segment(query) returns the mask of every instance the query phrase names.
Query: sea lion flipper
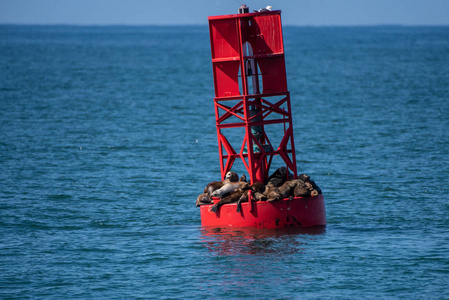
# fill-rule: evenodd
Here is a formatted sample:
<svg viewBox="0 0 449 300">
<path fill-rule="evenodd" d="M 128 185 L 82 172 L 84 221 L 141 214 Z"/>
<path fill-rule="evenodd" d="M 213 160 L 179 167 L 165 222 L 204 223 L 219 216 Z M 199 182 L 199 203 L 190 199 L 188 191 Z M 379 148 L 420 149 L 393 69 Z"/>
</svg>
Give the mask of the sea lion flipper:
<svg viewBox="0 0 449 300">
<path fill-rule="evenodd" d="M 213 205 L 210 210 L 212 212 L 216 213 L 218 209 L 218 203 L 214 205 Z"/>
<path fill-rule="evenodd" d="M 242 204 L 241 206 L 241 202 L 240 199 L 237 203 L 237 207 L 236 211 L 239 212 L 241 212 Z"/>
</svg>

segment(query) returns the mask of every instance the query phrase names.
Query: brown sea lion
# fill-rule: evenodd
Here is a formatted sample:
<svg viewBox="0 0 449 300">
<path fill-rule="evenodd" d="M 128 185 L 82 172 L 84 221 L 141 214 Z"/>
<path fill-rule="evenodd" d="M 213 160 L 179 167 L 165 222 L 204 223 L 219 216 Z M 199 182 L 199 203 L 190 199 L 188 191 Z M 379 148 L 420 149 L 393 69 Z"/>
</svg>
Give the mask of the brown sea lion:
<svg viewBox="0 0 449 300">
<path fill-rule="evenodd" d="M 290 172 L 288 171 L 287 167 L 283 166 L 279 168 L 268 178 L 268 182 L 269 181 L 274 178 L 278 178 L 282 180 L 283 182 L 279 185 L 282 185 L 285 181 L 294 179 L 294 175 Z"/>
<path fill-rule="evenodd" d="M 263 193 L 265 189 L 265 185 L 263 183 L 259 182 L 256 182 L 249 186 L 249 188 L 254 192 L 256 192 Z"/>
<path fill-rule="evenodd" d="M 253 195 L 253 198 L 257 201 L 266 201 L 267 199 L 267 198 L 263 193 L 259 192 L 255 192 Z"/>
<path fill-rule="evenodd" d="M 310 192 L 313 188 L 313 185 L 308 181 L 307 181 L 303 184 L 305 184 L 306 188 L 310 190 Z"/>
<path fill-rule="evenodd" d="M 320 193 L 316 190 L 314 189 L 310 192 L 310 196 L 313 197 L 320 195 L 318 194 Z"/>
<path fill-rule="evenodd" d="M 248 191 L 244 191 L 244 192 L 237 202 L 237 212 L 240 212 L 241 210 L 241 203 L 248 202 L 249 198 L 248 193 Z M 255 192 L 252 196 L 255 201 L 263 201 L 267 200 L 267 197 L 261 193 L 259 192 Z"/>
<path fill-rule="evenodd" d="M 311 192 L 307 187 L 306 185 L 299 185 L 295 187 L 294 192 L 294 196 L 297 197 L 309 197 Z"/>
<path fill-rule="evenodd" d="M 314 189 L 320 194 L 322 193 L 321 189 L 318 187 L 314 180 L 311 179 L 309 175 L 305 174 L 300 174 L 298 177 L 298 179 L 300 179 L 307 183 L 310 189 L 310 185 L 312 186 L 311 190 Z"/>
<path fill-rule="evenodd" d="M 216 190 L 220 188 L 224 185 L 222 181 L 213 181 L 215 182 L 210 182 L 205 188 L 203 192 L 204 193 L 208 194 L 209 196 Z"/>
<path fill-rule="evenodd" d="M 304 181 L 304 184 L 299 186 L 295 187 L 294 192 L 294 196 L 297 197 L 314 197 L 322 193 L 321 190 L 316 184 L 310 177 L 309 175 L 305 174 L 300 174 L 298 177 Z"/>
<path fill-rule="evenodd" d="M 282 184 L 283 180 L 279 178 L 271 178 L 265 187 L 265 191 L 262 193 L 267 197 L 267 201 L 273 201 L 278 200 L 280 199 L 280 195 L 278 191 L 278 186 Z"/>
<path fill-rule="evenodd" d="M 237 207 L 236 211 L 239 212 L 241 211 L 241 203 L 245 202 L 249 202 L 248 201 L 249 194 L 248 196 L 249 190 L 245 190 L 242 194 L 240 198 L 238 199 L 237 203 Z"/>
<path fill-rule="evenodd" d="M 204 194 L 199 195 L 196 202 L 196 207 L 198 207 L 205 204 L 210 204 L 212 202 L 210 196 L 206 193 L 202 193 Z"/>
<path fill-rule="evenodd" d="M 242 195 L 243 194 L 247 192 L 240 189 L 238 189 L 234 191 L 229 195 L 223 198 L 217 203 L 212 206 L 210 210 L 211 211 L 216 213 L 218 210 L 222 205 L 232 203 L 237 202 Z"/>
<path fill-rule="evenodd" d="M 250 189 L 253 193 L 253 199 L 257 201 L 259 201 L 267 198 L 261 193 L 263 193 L 265 189 L 265 185 L 263 183 L 257 182 L 247 188 L 244 192 L 239 199 L 237 203 L 237 212 L 241 212 L 241 203 L 246 202 L 248 202 L 248 192 Z"/>
<path fill-rule="evenodd" d="M 273 178 L 268 181 L 267 185 L 269 185 L 273 187 L 278 187 L 282 185 L 285 181 L 283 179 L 279 178 Z"/>
<path fill-rule="evenodd" d="M 242 182 L 247 182 L 247 179 L 245 174 L 244 174 L 240 177 L 239 181 Z"/>
<path fill-rule="evenodd" d="M 305 184 L 302 180 L 296 179 L 285 182 L 280 188 L 279 186 L 278 190 L 281 197 L 282 198 L 286 198 L 293 197 L 294 191 L 294 189 L 298 186 L 304 186 Z"/>
<path fill-rule="evenodd" d="M 267 197 L 267 201 L 269 201 L 269 202 L 278 200 L 281 198 L 277 187 L 269 186 L 271 185 L 266 185 L 265 190 L 263 194 L 264 195 Z"/>
<path fill-rule="evenodd" d="M 309 180 L 310 178 L 310 176 L 306 174 L 303 173 L 303 174 L 298 175 L 298 179 L 299 179 L 305 182 Z"/>
<path fill-rule="evenodd" d="M 314 180 L 310 179 L 307 181 L 312 185 L 313 189 L 317 191 L 319 193 L 317 194 L 322 194 L 322 191 L 321 190 L 317 185 Z"/>
</svg>

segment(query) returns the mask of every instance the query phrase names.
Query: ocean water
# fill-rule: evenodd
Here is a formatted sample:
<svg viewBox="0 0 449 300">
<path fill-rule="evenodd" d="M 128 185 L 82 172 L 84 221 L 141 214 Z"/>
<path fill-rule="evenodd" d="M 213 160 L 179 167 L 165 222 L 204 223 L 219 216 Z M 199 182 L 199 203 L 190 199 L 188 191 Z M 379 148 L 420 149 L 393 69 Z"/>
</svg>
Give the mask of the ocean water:
<svg viewBox="0 0 449 300">
<path fill-rule="evenodd" d="M 220 178 L 213 101 L 213 86 L 208 27 L 87 27 L 65 26 L 2 26 L 0 32 L 0 299 L 137 299 L 141 298 L 256 299 L 449 299 L 449 27 L 284 27 L 284 38 L 288 84 L 291 94 L 298 170 L 312 176 L 325 194 L 328 224 L 325 229 L 281 230 L 202 228 L 195 200 L 207 183 Z"/>
</svg>

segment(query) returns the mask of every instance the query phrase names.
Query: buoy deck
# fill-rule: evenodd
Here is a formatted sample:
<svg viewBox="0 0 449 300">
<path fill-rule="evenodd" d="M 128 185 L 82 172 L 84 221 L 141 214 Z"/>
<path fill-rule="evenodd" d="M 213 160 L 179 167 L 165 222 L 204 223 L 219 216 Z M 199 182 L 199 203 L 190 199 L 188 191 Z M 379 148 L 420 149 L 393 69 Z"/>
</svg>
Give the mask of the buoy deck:
<svg viewBox="0 0 449 300">
<path fill-rule="evenodd" d="M 217 213 L 209 211 L 213 204 L 207 205 L 203 205 L 200 207 L 202 226 L 223 226 L 246 227 L 272 228 L 295 227 L 303 227 L 326 226 L 326 217 L 324 197 L 322 194 L 315 197 L 296 197 L 292 199 L 284 199 L 277 201 L 270 202 L 264 201 L 242 203 L 242 207 L 241 212 L 237 212 L 237 203 L 226 204 L 220 207 Z M 217 203 L 218 198 L 213 202 Z"/>
</svg>

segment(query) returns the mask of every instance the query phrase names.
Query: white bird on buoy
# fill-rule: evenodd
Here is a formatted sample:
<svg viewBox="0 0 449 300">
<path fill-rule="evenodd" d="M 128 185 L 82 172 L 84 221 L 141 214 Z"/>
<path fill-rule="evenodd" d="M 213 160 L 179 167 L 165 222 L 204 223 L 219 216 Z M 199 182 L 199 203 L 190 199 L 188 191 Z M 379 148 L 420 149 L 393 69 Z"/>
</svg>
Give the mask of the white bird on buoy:
<svg viewBox="0 0 449 300">
<path fill-rule="evenodd" d="M 271 11 L 272 7 L 273 6 L 266 6 L 266 8 L 262 8 L 258 10 L 258 12 L 262 12 Z"/>
</svg>

